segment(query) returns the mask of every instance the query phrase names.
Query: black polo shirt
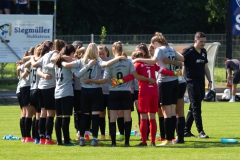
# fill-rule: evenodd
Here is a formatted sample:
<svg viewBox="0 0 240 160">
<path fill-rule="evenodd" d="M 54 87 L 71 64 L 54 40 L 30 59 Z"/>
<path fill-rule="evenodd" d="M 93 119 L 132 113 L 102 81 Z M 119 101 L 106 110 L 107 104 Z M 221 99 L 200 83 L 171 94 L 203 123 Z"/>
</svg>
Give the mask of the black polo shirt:
<svg viewBox="0 0 240 160">
<path fill-rule="evenodd" d="M 227 60 L 226 65 L 226 66 L 227 71 L 229 68 L 230 71 L 234 71 L 235 74 L 238 70 L 239 72 L 240 62 L 236 59 L 230 59 L 232 60 Z"/>
<path fill-rule="evenodd" d="M 184 49 L 182 55 L 183 55 L 185 59 L 184 64 L 186 71 L 186 73 L 187 81 L 194 80 L 203 80 L 204 82 L 205 76 L 205 64 L 208 63 L 207 57 L 207 53 L 205 48 L 201 49 L 201 53 L 197 52 L 193 45 L 192 45 L 189 47 Z"/>
</svg>

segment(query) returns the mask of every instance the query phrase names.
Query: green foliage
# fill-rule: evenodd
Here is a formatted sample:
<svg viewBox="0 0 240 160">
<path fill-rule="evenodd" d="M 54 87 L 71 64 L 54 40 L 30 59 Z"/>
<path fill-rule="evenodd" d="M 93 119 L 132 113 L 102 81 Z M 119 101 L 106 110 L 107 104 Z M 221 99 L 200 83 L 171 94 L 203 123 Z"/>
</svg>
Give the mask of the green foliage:
<svg viewBox="0 0 240 160">
<path fill-rule="evenodd" d="M 100 44 L 103 44 L 105 41 L 107 30 L 106 32 L 106 28 L 107 27 L 103 26 L 101 28 L 101 33 L 100 37 L 101 41 L 100 39 Z"/>
<path fill-rule="evenodd" d="M 239 135 L 240 129 L 238 124 L 240 120 L 239 111 L 239 103 L 217 102 L 204 102 L 202 105 L 202 113 L 204 128 L 205 132 L 211 137 L 209 139 L 189 138 L 185 138 L 185 144 L 174 145 L 170 147 L 133 147 L 140 142 L 138 136 L 131 136 L 130 141 L 131 147 L 123 147 L 124 141 L 117 141 L 117 148 L 109 148 L 111 141 L 100 141 L 100 147 L 90 147 L 89 145 L 90 141 L 87 141 L 87 146 L 83 147 L 78 146 L 78 141 L 74 140 L 76 137 L 73 121 L 73 116 L 71 117 L 70 130 L 70 137 L 73 139 L 76 146 L 72 147 L 59 146 L 55 145 L 50 146 L 42 145 L 38 145 L 31 143 L 23 143 L 18 140 L 0 140 L 0 151 L 1 159 L 16 159 L 20 160 L 25 159 L 33 160 L 52 159 L 85 159 L 89 160 L 94 159 L 109 159 L 116 160 L 114 159 L 122 160 L 131 159 L 144 160 L 149 159 L 153 160 L 164 159 L 176 159 L 180 160 L 191 159 L 208 159 L 215 160 L 224 159 L 234 160 L 240 158 L 239 150 L 240 144 L 226 144 L 220 143 L 220 138 L 234 138 L 240 140 Z M 20 111 L 19 106 L 1 106 L 0 119 L 0 124 L 1 128 L 0 133 L 1 136 L 12 134 L 12 135 L 20 137 L 19 122 L 19 117 Z M 133 127 L 137 122 L 137 113 L 132 111 Z M 197 131 L 194 124 L 192 127 L 192 133 L 196 135 Z M 188 102 L 185 106 L 185 114 L 187 113 L 189 105 Z M 55 130 L 53 130 L 53 140 L 56 140 L 55 134 Z M 108 126 L 106 126 L 107 131 L 108 133 Z M 156 141 L 156 144 L 161 143 Z M 158 128 L 158 134 L 159 132 L 159 126 Z"/>
<path fill-rule="evenodd" d="M 97 34 L 102 26 L 108 27 L 108 34 L 152 34 L 157 31 L 162 32 L 165 34 L 177 34 L 194 33 L 197 31 L 203 31 L 206 33 L 225 33 L 226 27 L 225 22 L 226 4 L 226 0 L 210 0 L 206 1 L 198 0 L 183 0 L 179 1 L 173 0 L 150 0 L 152 1 L 144 0 L 103 0 L 99 1 L 95 0 L 82 1 L 72 0 L 57 0 L 57 35 L 74 35 L 79 34 L 84 35 Z M 47 2 L 41 1 L 41 14 L 53 14 L 53 2 Z M 29 12 L 31 14 L 37 14 L 36 6 L 37 2 L 31 0 L 31 8 Z"/>
</svg>

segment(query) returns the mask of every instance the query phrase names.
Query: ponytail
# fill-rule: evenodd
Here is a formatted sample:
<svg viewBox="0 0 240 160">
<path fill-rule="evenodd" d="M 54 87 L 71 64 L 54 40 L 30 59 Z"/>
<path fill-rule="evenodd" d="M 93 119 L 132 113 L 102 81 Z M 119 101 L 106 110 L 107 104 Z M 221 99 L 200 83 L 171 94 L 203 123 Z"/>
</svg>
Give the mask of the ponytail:
<svg viewBox="0 0 240 160">
<path fill-rule="evenodd" d="M 162 34 L 163 33 L 157 32 L 155 32 L 154 38 L 153 36 L 151 40 L 151 44 L 153 44 L 155 42 L 159 43 L 164 46 L 168 46 L 168 43 L 165 38 Z"/>
<path fill-rule="evenodd" d="M 58 54 L 56 59 L 55 62 L 55 63 L 59 68 L 63 66 L 62 65 L 61 63 L 66 60 L 63 58 L 63 55 L 70 56 L 72 52 L 73 54 L 75 51 L 75 47 L 74 49 L 73 45 L 68 45 L 64 47 L 63 47 L 59 54 Z"/>
</svg>

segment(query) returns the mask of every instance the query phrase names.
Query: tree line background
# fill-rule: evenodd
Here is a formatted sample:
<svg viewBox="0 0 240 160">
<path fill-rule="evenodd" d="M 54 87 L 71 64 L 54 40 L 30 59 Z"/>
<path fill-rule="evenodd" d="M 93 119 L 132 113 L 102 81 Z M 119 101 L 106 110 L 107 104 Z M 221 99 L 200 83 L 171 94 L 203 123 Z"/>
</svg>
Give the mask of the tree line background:
<svg viewBox="0 0 240 160">
<path fill-rule="evenodd" d="M 108 34 L 152 34 L 156 31 L 162 32 L 165 34 L 192 34 L 198 31 L 202 31 L 208 34 L 226 33 L 226 0 L 57 0 L 57 35 L 88 35 L 92 33 L 97 34 L 101 34 L 101 27 L 105 25 Z M 54 2 L 42 1 L 40 3 L 40 14 L 53 14 L 54 10 Z M 37 14 L 37 1 L 30 1 L 31 7 L 28 14 Z M 11 13 L 15 15 L 15 7 L 12 2 Z"/>
</svg>

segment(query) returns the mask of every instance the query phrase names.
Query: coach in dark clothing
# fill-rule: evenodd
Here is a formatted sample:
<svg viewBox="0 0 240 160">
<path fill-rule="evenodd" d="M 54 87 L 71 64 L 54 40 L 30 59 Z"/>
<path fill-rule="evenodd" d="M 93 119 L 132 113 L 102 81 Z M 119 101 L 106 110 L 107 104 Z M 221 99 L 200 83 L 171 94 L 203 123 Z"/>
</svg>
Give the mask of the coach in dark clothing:
<svg viewBox="0 0 240 160">
<path fill-rule="evenodd" d="M 205 74 L 209 82 L 208 87 L 209 88 L 211 88 L 212 84 L 210 73 L 207 63 L 208 63 L 206 50 L 204 48 L 206 42 L 206 38 L 205 34 L 201 32 L 197 32 L 194 41 L 195 43 L 189 47 L 184 49 L 182 55 L 183 55 L 185 59 L 184 64 L 184 70 L 187 82 L 188 93 L 190 101 L 190 105 L 187 117 L 186 116 L 186 121 L 184 131 L 184 136 L 187 137 L 195 137 L 191 132 L 191 127 L 193 123 L 194 119 L 195 120 L 196 126 L 199 134 L 199 138 L 209 138 L 205 133 L 203 129 L 201 111 L 201 102 L 203 99 L 205 95 Z"/>
<path fill-rule="evenodd" d="M 226 86 L 229 86 L 231 79 L 232 71 L 234 71 L 232 85 L 232 97 L 230 101 L 228 102 L 235 102 L 236 90 L 237 85 L 240 81 L 240 62 L 236 59 L 230 59 L 230 60 L 226 58 L 224 61 L 225 66 L 227 73 L 227 82 Z"/>
</svg>

